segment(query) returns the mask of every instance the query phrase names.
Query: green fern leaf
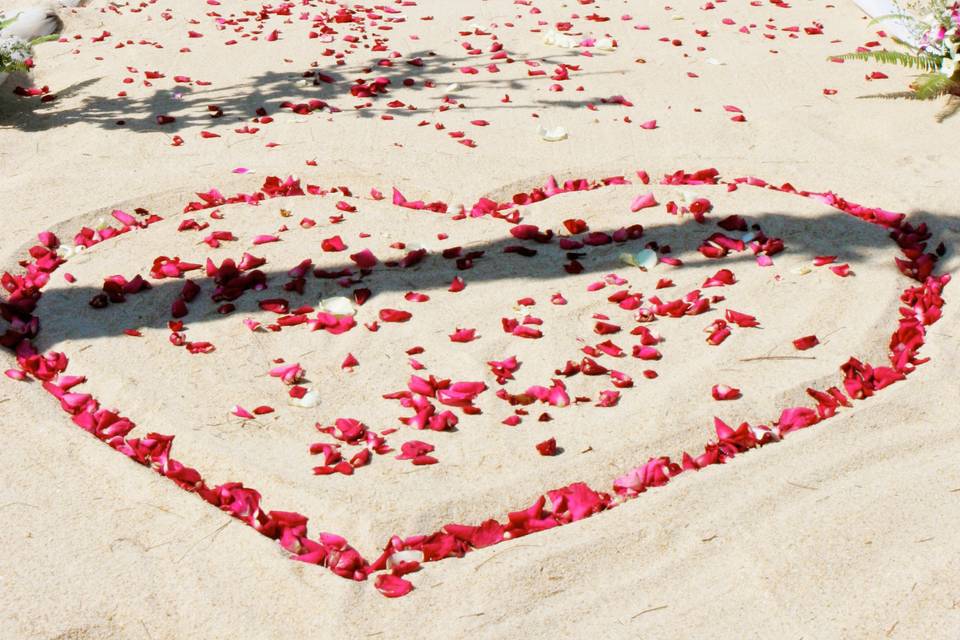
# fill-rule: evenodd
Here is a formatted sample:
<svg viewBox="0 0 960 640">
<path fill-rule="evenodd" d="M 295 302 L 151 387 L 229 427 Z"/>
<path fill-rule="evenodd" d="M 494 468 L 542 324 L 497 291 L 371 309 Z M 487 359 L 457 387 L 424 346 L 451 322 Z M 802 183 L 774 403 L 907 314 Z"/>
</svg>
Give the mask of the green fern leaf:
<svg viewBox="0 0 960 640">
<path fill-rule="evenodd" d="M 29 43 L 30 47 L 46 42 L 58 40 L 60 38 L 60 34 L 50 34 L 45 36 L 40 36 L 31 40 Z"/>
<path fill-rule="evenodd" d="M 898 37 L 891 34 L 887 35 L 898 45 L 908 49 L 915 52 L 919 51 L 918 47 L 905 41 Z"/>
<path fill-rule="evenodd" d="M 925 74 L 918 77 L 913 86 L 915 95 L 920 99 L 931 99 L 936 98 L 950 91 L 956 83 L 946 76 L 939 74 Z"/>
<path fill-rule="evenodd" d="M 882 22 L 893 20 L 898 20 L 902 22 L 910 22 L 922 28 L 929 28 L 929 25 L 927 25 L 917 18 L 913 16 L 903 13 L 890 13 L 873 18 L 868 22 L 868 26 L 872 26 Z"/>
<path fill-rule="evenodd" d="M 850 53 L 832 56 L 828 59 L 855 60 L 885 64 L 892 64 L 912 68 L 931 73 L 936 72 L 940 67 L 940 62 L 938 58 L 925 54 L 918 54 L 881 50 L 875 51 Z"/>
</svg>

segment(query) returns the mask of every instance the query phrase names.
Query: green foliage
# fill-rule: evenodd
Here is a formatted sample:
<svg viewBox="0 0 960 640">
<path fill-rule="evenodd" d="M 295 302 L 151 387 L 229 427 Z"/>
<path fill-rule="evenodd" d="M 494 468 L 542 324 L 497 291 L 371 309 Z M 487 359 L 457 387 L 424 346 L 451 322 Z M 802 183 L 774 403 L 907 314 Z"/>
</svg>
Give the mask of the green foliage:
<svg viewBox="0 0 960 640">
<path fill-rule="evenodd" d="M 900 13 L 892 13 L 879 16 L 870 20 L 867 26 L 873 26 L 882 22 L 893 20 L 903 23 L 909 23 L 914 28 L 922 31 L 928 29 L 930 25 L 911 15 L 902 12 Z"/>
<path fill-rule="evenodd" d="M 878 51 L 860 52 L 830 56 L 831 59 L 854 60 L 869 62 L 877 62 L 883 64 L 894 64 L 930 73 L 936 73 L 940 67 L 940 60 L 936 57 L 921 53 L 908 53 L 883 50 Z"/>
<path fill-rule="evenodd" d="M 953 80 L 942 74 L 923 74 L 917 78 L 913 86 L 914 93 L 920 99 L 933 99 L 950 92 L 954 92 L 960 89 L 960 83 Z"/>
<path fill-rule="evenodd" d="M 60 34 L 52 34 L 44 36 L 40 36 L 31 40 L 28 44 L 32 47 L 38 44 L 46 42 L 55 41 L 60 38 Z"/>
<path fill-rule="evenodd" d="M 956 15 L 956 0 L 893 0 L 895 12 L 872 19 L 870 25 L 893 20 L 909 32 L 911 43 L 896 37 L 892 39 L 906 51 L 862 51 L 835 56 L 830 59 L 851 60 L 897 65 L 920 71 L 911 86 L 915 98 L 922 99 L 933 99 L 948 93 L 960 97 L 960 70 L 958 66 L 956 47 L 960 37 L 956 31 L 960 23 Z"/>
<path fill-rule="evenodd" d="M 889 34 L 888 33 L 888 37 L 892 40 L 898 45 L 913 51 L 918 51 L 917 47 L 903 40 L 895 35 Z"/>
</svg>

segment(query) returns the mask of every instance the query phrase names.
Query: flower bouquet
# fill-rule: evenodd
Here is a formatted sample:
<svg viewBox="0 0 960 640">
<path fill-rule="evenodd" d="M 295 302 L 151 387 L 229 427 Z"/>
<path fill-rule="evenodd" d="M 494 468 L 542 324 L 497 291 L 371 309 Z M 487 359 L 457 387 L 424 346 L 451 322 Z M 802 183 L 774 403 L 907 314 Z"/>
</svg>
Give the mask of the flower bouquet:
<svg viewBox="0 0 960 640">
<path fill-rule="evenodd" d="M 27 72 L 32 65 L 31 61 L 32 49 L 35 44 L 57 38 L 57 35 L 43 36 L 31 40 L 27 40 L 15 35 L 0 35 L 0 74 L 6 74 L 16 72 Z M 0 33 L 16 21 L 18 16 L 7 19 L 0 18 Z"/>
<path fill-rule="evenodd" d="M 835 58 L 878 62 L 886 64 L 894 64 L 917 69 L 922 72 L 910 87 L 917 98 L 930 99 L 946 94 L 960 95 L 960 2 L 943 0 L 925 0 L 902 6 L 896 3 L 897 12 L 874 19 L 871 24 L 887 20 L 896 20 L 905 27 L 910 34 L 910 42 L 894 37 L 894 41 L 909 51 L 861 51 L 830 57 Z"/>
</svg>

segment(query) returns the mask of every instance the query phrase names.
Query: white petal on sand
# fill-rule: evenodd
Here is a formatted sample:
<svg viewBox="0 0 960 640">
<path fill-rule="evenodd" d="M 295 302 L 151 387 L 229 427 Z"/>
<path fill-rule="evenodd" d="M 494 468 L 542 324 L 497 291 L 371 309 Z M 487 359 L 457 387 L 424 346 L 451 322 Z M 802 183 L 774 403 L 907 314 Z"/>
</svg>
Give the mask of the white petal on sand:
<svg viewBox="0 0 960 640">
<path fill-rule="evenodd" d="M 321 310 L 336 316 L 354 316 L 357 312 L 355 305 L 349 298 L 338 296 L 321 300 L 320 307 Z"/>
<path fill-rule="evenodd" d="M 568 136 L 567 130 L 561 126 L 557 126 L 548 129 L 543 127 L 539 128 L 539 134 L 544 141 L 553 142 L 566 140 Z"/>
<path fill-rule="evenodd" d="M 311 389 L 299 398 L 293 397 L 288 395 L 288 404 L 298 407 L 305 408 L 314 408 L 320 403 L 320 392 L 315 389 Z"/>
</svg>

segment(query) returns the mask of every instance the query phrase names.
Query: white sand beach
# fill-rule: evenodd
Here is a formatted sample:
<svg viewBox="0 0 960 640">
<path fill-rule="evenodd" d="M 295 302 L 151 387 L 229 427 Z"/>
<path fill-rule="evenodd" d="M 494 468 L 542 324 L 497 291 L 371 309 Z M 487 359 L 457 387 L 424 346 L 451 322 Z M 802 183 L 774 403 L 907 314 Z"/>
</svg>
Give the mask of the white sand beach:
<svg viewBox="0 0 960 640">
<path fill-rule="evenodd" d="M 960 434 L 955 423 L 960 324 L 954 297 L 960 218 L 954 190 L 960 133 L 951 98 L 911 99 L 912 70 L 829 57 L 894 44 L 854 3 L 560 0 L 407 1 L 370 5 L 233 1 L 49 5 L 62 25 L 59 38 L 35 46 L 31 73 L 13 73 L 0 87 L 3 271 L 35 280 L 6 279 L 4 378 L 0 392 L 0 506 L 7 549 L 0 557 L 0 638 L 395 638 L 476 637 L 952 638 L 960 635 L 960 587 L 954 522 L 960 517 Z M 816 335 L 812 349 L 793 344 Z"/>
</svg>

